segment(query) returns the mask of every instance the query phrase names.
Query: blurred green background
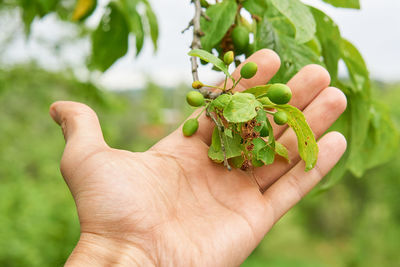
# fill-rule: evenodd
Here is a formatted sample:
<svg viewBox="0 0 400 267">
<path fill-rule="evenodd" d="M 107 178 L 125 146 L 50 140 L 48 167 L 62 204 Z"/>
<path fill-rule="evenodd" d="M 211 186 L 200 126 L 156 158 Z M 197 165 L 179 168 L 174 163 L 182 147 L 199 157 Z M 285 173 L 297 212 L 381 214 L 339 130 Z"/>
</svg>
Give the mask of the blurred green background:
<svg viewBox="0 0 400 267">
<path fill-rule="evenodd" d="M 0 262 L 0 266 L 59 266 L 64 263 L 79 237 L 79 228 L 73 200 L 59 172 L 59 161 L 62 154 L 64 143 L 61 131 L 48 115 L 48 107 L 54 100 L 63 99 L 81 101 L 93 107 L 99 116 L 107 142 L 114 147 L 136 151 L 144 151 L 178 125 L 191 110 L 183 100 L 188 87 L 184 85 L 174 88 L 163 88 L 150 81 L 143 90 L 112 92 L 102 90 L 89 83 L 78 82 L 70 72 L 48 72 L 31 63 L 0 69 Z M 400 179 L 399 152 L 390 163 L 370 171 L 361 179 L 347 176 L 337 185 L 327 192 L 320 195 L 307 197 L 281 220 L 242 266 L 396 266 L 400 261 L 399 247 L 400 237 Z M 400 85 L 377 83 L 381 97 L 391 104 L 396 122 L 400 124 Z"/>
<path fill-rule="evenodd" d="M 52 51 L 49 56 L 36 51 L 35 57 L 42 57 L 46 62 L 54 57 L 59 59 L 45 67 L 30 60 L 23 60 L 19 63 L 10 63 L 6 57 L 13 43 L 14 31 L 23 31 L 22 23 L 8 23 L 14 11 L 0 11 L 0 25 L 4 25 L 0 45 L 0 266 L 10 267 L 19 266 L 62 266 L 79 238 L 79 226 L 73 200 L 59 171 L 59 163 L 64 147 L 64 141 L 60 128 L 53 122 L 48 114 L 49 105 L 56 100 L 71 100 L 85 102 L 98 113 L 106 140 L 110 146 L 133 151 L 144 151 L 179 125 L 192 110 L 184 102 L 184 97 L 189 88 L 188 84 L 169 86 L 159 80 L 153 81 L 149 78 L 137 90 L 109 90 L 95 82 L 99 75 L 80 73 L 82 64 L 65 60 L 63 46 L 56 42 L 41 40 L 46 51 Z M 400 150 L 389 163 L 369 171 L 361 179 L 348 175 L 338 184 L 323 194 L 307 196 L 278 223 L 243 265 L 248 266 L 300 267 L 345 266 L 352 267 L 363 266 L 399 266 L 400 260 Z M 377 92 L 376 97 L 388 103 L 397 126 L 400 122 L 400 83 L 375 81 L 374 86 Z M 79 41 L 79 35 L 58 38 L 61 43 Z M 182 19 L 181 29 L 188 20 Z M 175 64 L 170 60 L 162 60 L 169 64 Z"/>
</svg>

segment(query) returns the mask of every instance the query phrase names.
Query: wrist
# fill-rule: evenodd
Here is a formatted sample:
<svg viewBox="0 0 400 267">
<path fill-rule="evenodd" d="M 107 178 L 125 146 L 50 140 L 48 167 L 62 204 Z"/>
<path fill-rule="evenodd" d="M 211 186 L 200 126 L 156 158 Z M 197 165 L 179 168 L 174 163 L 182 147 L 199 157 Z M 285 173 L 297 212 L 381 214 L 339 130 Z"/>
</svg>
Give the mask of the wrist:
<svg viewBox="0 0 400 267">
<path fill-rule="evenodd" d="M 79 241 L 77 245 L 66 262 L 65 266 L 111 266 L 115 265 L 122 266 L 155 266 L 153 259 L 148 256 L 144 250 L 133 244 L 125 241 L 111 239 L 96 234 L 86 233 L 82 233 Z"/>
</svg>

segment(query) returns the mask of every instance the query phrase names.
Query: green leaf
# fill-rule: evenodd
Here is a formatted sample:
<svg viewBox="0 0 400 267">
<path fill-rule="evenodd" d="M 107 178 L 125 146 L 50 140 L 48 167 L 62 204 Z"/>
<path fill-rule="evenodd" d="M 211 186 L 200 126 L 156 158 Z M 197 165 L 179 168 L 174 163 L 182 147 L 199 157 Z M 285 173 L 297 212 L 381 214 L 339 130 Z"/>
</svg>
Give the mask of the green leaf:
<svg viewBox="0 0 400 267">
<path fill-rule="evenodd" d="M 271 49 L 279 53 L 280 49 L 279 37 L 277 32 L 272 23 L 271 24 L 267 15 L 263 17 L 262 21 L 257 24 L 257 30 L 255 36 L 255 44 L 256 50 L 258 50 L 262 48 L 266 48 Z M 272 21 L 275 18 L 271 18 Z"/>
<path fill-rule="evenodd" d="M 319 193 L 323 192 L 327 190 L 339 182 L 343 177 L 348 170 L 349 156 L 349 147 L 339 161 L 324 178 L 317 188 L 313 193 Z M 350 111 L 348 108 L 339 118 L 329 129 L 328 132 L 333 131 L 338 131 L 344 135 L 350 147 L 351 143 L 350 135 L 351 127 L 351 116 Z"/>
<path fill-rule="evenodd" d="M 154 48 L 156 51 L 158 47 L 157 43 L 159 35 L 159 31 L 157 18 L 148 0 L 141 0 L 145 3 L 146 11 L 146 15 L 149 27 L 150 33 L 151 38 L 153 43 Z"/>
<path fill-rule="evenodd" d="M 304 5 L 301 1 L 297 0 L 270 0 L 273 5 L 284 15 L 288 18 L 295 28 L 296 29 L 295 40 L 299 43 L 304 43 L 312 39 L 316 31 L 316 25 L 312 14 L 306 5 Z"/>
<path fill-rule="evenodd" d="M 252 152 L 254 156 L 255 156 L 257 160 L 261 160 L 266 165 L 274 163 L 275 153 L 274 149 L 261 138 L 256 138 L 251 142 L 255 145 Z"/>
<path fill-rule="evenodd" d="M 317 161 L 318 153 L 318 146 L 315 139 L 314 135 L 311 129 L 307 123 L 305 118 L 302 112 L 296 108 L 292 106 L 288 105 L 276 105 L 276 110 L 285 112 L 288 116 L 288 124 L 294 131 L 297 137 L 298 143 L 298 149 L 300 157 L 305 161 L 305 171 L 311 170 L 315 165 Z"/>
<path fill-rule="evenodd" d="M 398 151 L 399 138 L 399 133 L 390 116 L 390 112 L 385 104 L 374 102 L 370 110 L 370 122 L 367 136 L 363 145 L 361 153 L 362 160 L 365 170 L 369 169 L 382 164 L 386 162 L 392 158 L 394 154 Z"/>
<path fill-rule="evenodd" d="M 288 18 L 283 14 L 273 5 L 269 5 L 269 6 L 265 13 L 263 14 L 262 18 L 263 22 L 266 19 L 269 24 L 271 24 L 277 35 L 284 35 L 290 37 L 295 38 L 296 30 L 294 26 Z"/>
<path fill-rule="evenodd" d="M 234 157 L 230 159 L 230 161 L 231 165 L 232 165 L 236 168 L 241 168 L 245 160 L 243 156 L 237 156 L 239 157 Z"/>
<path fill-rule="evenodd" d="M 32 2 L 36 2 L 37 7 L 40 17 L 43 17 L 49 13 L 55 10 L 56 7 L 59 1 L 60 0 L 36 0 Z"/>
<path fill-rule="evenodd" d="M 218 127 L 214 127 L 214 130 L 212 136 L 212 143 L 208 151 L 209 158 L 216 162 L 221 163 L 224 159 L 224 155 L 222 149 L 221 142 L 221 138 L 222 138 L 224 145 L 226 155 L 227 159 L 235 157 L 241 156 L 242 151 L 241 138 L 239 134 L 235 133 L 233 134 L 233 138 L 229 137 L 224 134 L 219 132 Z"/>
<path fill-rule="evenodd" d="M 363 162 L 363 158 L 361 154 L 364 142 L 366 142 L 367 138 L 369 122 L 370 103 L 369 96 L 363 92 L 358 92 L 356 93 L 352 93 L 348 95 L 348 109 L 350 113 L 350 120 L 346 122 L 350 124 L 350 141 L 348 145 L 349 155 L 349 159 L 348 166 L 351 172 L 356 176 L 361 177 L 365 169 Z"/>
<path fill-rule="evenodd" d="M 360 53 L 355 46 L 345 39 L 342 39 L 341 46 L 342 54 L 342 58 L 348 70 L 349 74 L 353 87 L 353 92 L 359 92 L 363 90 L 370 91 L 370 84 L 369 73 L 367 67 L 363 58 Z"/>
<path fill-rule="evenodd" d="M 228 137 L 233 138 L 233 133 L 231 129 L 227 128 L 224 129 L 224 134 Z"/>
<path fill-rule="evenodd" d="M 97 4 L 97 0 L 78 0 L 76 4 L 75 8 L 73 12 L 72 19 L 73 21 L 77 21 L 82 20 L 88 17 L 95 9 Z"/>
<path fill-rule="evenodd" d="M 323 1 L 332 5 L 336 7 L 351 8 L 356 9 L 360 9 L 360 5 L 359 0 L 323 0 Z"/>
<path fill-rule="evenodd" d="M 254 128 L 255 131 L 260 132 L 267 123 L 267 118 L 266 113 L 264 109 L 259 109 L 255 118 L 257 122 L 258 126 L 257 124 Z"/>
<path fill-rule="evenodd" d="M 141 15 L 137 12 L 137 5 L 139 1 L 137 0 L 133 1 L 129 0 L 122 0 L 121 2 L 118 2 L 122 4 L 121 5 L 120 11 L 125 15 L 126 22 L 127 20 L 130 28 L 130 31 L 135 35 L 136 51 L 136 55 L 138 55 L 141 51 L 143 47 L 145 35 L 144 30 L 144 28 Z"/>
<path fill-rule="evenodd" d="M 223 114 L 226 120 L 233 123 L 246 122 L 252 119 L 257 115 L 256 108 L 261 107 L 261 103 L 257 101 L 254 95 L 246 93 L 236 93 L 232 96 L 231 100 L 224 110 Z"/>
<path fill-rule="evenodd" d="M 123 15 L 120 11 L 115 3 L 111 2 L 108 7 L 110 9 L 110 13 L 104 15 L 98 27 L 92 35 L 92 52 L 90 66 L 105 72 L 115 61 L 126 54 L 128 50 L 128 41 L 129 27 Z"/>
<path fill-rule="evenodd" d="M 246 93 L 253 94 L 256 98 L 261 96 L 266 95 L 266 94 L 268 90 L 271 85 L 264 85 L 262 86 L 256 86 L 243 91 L 242 92 L 242 93 Z"/>
<path fill-rule="evenodd" d="M 221 94 L 221 95 L 216 98 L 216 99 L 212 101 L 211 106 L 211 108 L 215 108 L 220 110 L 224 110 L 227 105 L 228 105 L 232 98 L 232 95 L 228 94 Z"/>
<path fill-rule="evenodd" d="M 282 157 L 289 161 L 288 151 L 286 147 L 282 144 L 278 142 L 275 142 L 275 150 L 276 154 L 277 154 Z"/>
<path fill-rule="evenodd" d="M 321 45 L 322 49 L 322 55 L 324 59 L 324 62 L 330 74 L 333 82 L 337 79 L 338 73 L 338 63 L 341 57 L 341 36 L 339 28 L 335 22 L 331 18 L 321 11 L 315 8 L 310 7 L 317 25 L 316 35 Z"/>
<path fill-rule="evenodd" d="M 220 70 L 224 72 L 228 77 L 232 77 L 231 76 L 228 69 L 226 65 L 222 60 L 210 53 L 204 50 L 198 49 L 193 49 L 187 54 L 190 56 L 198 57 L 203 60 L 207 62 L 211 63 Z"/>
<path fill-rule="evenodd" d="M 201 44 L 204 50 L 209 51 L 220 42 L 225 35 L 228 30 L 234 22 L 237 10 L 237 5 L 235 0 L 225 0 L 221 2 L 211 6 L 207 8 L 206 13 L 210 20 L 208 22 L 205 18 L 201 17 L 201 29 L 204 35 L 201 39 Z"/>
<path fill-rule="evenodd" d="M 273 128 L 269 120 L 267 118 L 266 122 L 268 127 L 269 135 L 268 140 L 268 144 L 270 144 L 274 149 L 275 147 L 275 139 L 274 135 Z"/>
<path fill-rule="evenodd" d="M 297 44 L 293 38 L 282 35 L 280 35 L 280 42 L 281 48 L 279 54 L 281 61 L 281 67 L 277 74 L 273 78 L 270 82 L 273 83 L 286 83 L 301 69 L 305 66 L 311 64 L 318 64 L 323 65 L 318 54 L 317 54 L 310 48 L 304 44 Z"/>
<path fill-rule="evenodd" d="M 31 25 L 34 19 L 38 14 L 36 3 L 35 1 L 29 0 L 21 0 L 20 3 L 22 10 L 22 19 L 24 23 L 24 28 L 26 36 L 28 37 L 30 33 L 31 27 Z"/>
<path fill-rule="evenodd" d="M 266 0 L 247 0 L 242 3 L 243 7 L 251 13 L 259 16 L 263 16 L 268 7 L 267 2 Z"/>
</svg>

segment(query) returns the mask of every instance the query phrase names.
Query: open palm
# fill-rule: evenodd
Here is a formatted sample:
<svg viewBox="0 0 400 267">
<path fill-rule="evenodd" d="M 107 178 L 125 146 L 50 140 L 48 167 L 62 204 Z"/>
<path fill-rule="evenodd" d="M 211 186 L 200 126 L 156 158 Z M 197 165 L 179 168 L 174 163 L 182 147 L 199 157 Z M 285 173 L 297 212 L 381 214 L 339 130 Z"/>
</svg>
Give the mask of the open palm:
<svg viewBox="0 0 400 267">
<path fill-rule="evenodd" d="M 278 158 L 274 164 L 256 169 L 251 173 L 235 169 L 229 172 L 224 166 L 212 162 L 207 156 L 213 125 L 211 120 L 204 115 L 200 116 L 200 129 L 192 138 L 182 136 L 181 127 L 142 154 L 109 148 L 105 143 L 95 113 L 85 105 L 72 102 L 55 102 L 50 109 L 51 116 L 62 126 L 66 141 L 66 147 L 61 163 L 61 171 L 75 199 L 81 226 L 81 238 L 67 264 L 74 265 L 100 265 L 119 264 L 129 266 L 135 265 L 180 266 L 237 266 L 246 259 L 277 220 L 304 196 L 334 165 L 344 152 L 346 145 L 345 139 L 338 132 L 329 133 L 319 140 L 320 151 L 316 168 L 306 173 L 297 153 L 297 141 L 293 131 L 282 126 L 274 126 L 275 137 L 289 149 L 290 163 Z M 321 136 L 346 108 L 346 99 L 339 89 L 329 87 L 329 74 L 321 66 L 311 65 L 302 69 L 288 84 L 294 94 L 290 103 L 303 111 L 317 138 Z M 257 85 L 265 84 L 279 69 L 279 59 L 275 53 L 269 50 L 260 50 L 247 60 L 257 62 L 259 69 L 257 75 L 250 80 L 243 80 L 238 88 L 242 90 Z"/>
</svg>

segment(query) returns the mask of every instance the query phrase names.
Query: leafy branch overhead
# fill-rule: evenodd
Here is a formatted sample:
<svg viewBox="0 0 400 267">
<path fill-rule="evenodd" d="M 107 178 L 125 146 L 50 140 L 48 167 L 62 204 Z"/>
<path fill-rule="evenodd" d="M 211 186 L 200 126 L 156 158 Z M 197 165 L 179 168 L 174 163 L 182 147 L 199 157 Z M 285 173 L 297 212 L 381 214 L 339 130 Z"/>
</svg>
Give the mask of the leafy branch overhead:
<svg viewBox="0 0 400 267">
<path fill-rule="evenodd" d="M 100 22 L 94 31 L 87 31 L 85 28 L 84 34 L 89 34 L 91 41 L 91 56 L 88 65 L 90 68 L 105 71 L 120 58 L 126 55 L 130 47 L 129 36 L 134 36 L 136 55 L 139 55 L 143 48 L 146 38 L 150 39 L 156 52 L 159 34 L 159 30 L 157 18 L 148 0 L 112 0 L 105 8 Z M 93 0 L 77 0 L 75 5 L 66 5 L 65 1 L 57 0 L 44 0 L 42 1 L 19 1 L 22 8 L 22 18 L 25 25 L 26 33 L 29 35 L 31 24 L 37 16 L 41 18 L 50 13 L 56 12 L 58 17 L 64 20 L 77 23 L 84 28 L 84 21 L 89 18 L 99 6 L 101 1 Z"/>
<path fill-rule="evenodd" d="M 230 162 L 243 166 L 247 164 L 256 166 L 257 162 L 248 162 L 250 158 L 258 160 L 263 159 L 263 164 L 273 163 L 273 155 L 285 153 L 281 145 L 273 145 L 263 147 L 263 138 L 255 137 L 252 141 L 252 153 L 247 153 L 243 147 L 243 138 L 232 146 L 242 146 L 242 155 L 231 154 L 228 148 L 224 148 L 224 142 L 227 137 L 243 134 L 243 125 L 258 117 L 261 109 L 257 103 L 264 101 L 271 106 L 270 99 L 265 96 L 271 85 L 276 83 L 285 84 L 302 68 L 309 64 L 318 64 L 323 66 L 330 72 L 332 85 L 342 89 L 348 99 L 348 108 L 333 128 L 343 133 L 348 141 L 348 149 L 345 156 L 324 181 L 321 188 L 325 190 L 335 184 L 348 169 L 355 175 L 360 176 L 372 165 L 368 162 L 381 162 L 388 158 L 372 152 L 378 151 L 380 146 L 386 146 L 388 156 L 396 147 L 387 147 L 386 143 L 395 143 L 390 140 L 376 139 L 372 142 L 368 141 L 370 128 L 378 136 L 383 136 L 387 125 L 394 125 L 386 115 L 386 127 L 375 127 L 371 118 L 384 117 L 383 110 L 372 107 L 369 72 L 363 59 L 356 47 L 343 37 L 337 24 L 321 10 L 307 5 L 299 0 L 221 0 L 214 4 L 202 0 L 201 11 L 208 17 L 199 17 L 201 28 L 201 44 L 203 51 L 195 50 L 190 52 L 190 56 L 197 55 L 203 65 L 211 63 L 214 69 L 223 72 L 229 80 L 227 70 L 221 63 L 229 50 L 236 54 L 232 60 L 237 66 L 246 58 L 259 49 L 268 48 L 278 53 L 281 59 L 281 68 L 268 85 L 261 85 L 237 95 L 228 90 L 219 96 L 213 87 L 213 95 L 209 96 L 211 86 L 201 85 L 201 92 L 206 98 L 205 105 L 209 115 L 217 113 L 214 120 L 218 134 L 214 133 L 213 139 L 216 143 L 209 152 L 210 157 L 222 163 L 223 150 Z M 305 160 L 307 169 L 313 168 L 312 162 L 316 161 L 317 147 L 309 144 L 308 139 L 314 144 L 314 137 L 311 131 L 301 131 L 297 129 L 307 128 L 303 115 L 285 104 L 271 104 L 276 113 L 286 114 L 288 124 L 297 134 L 300 156 Z M 360 9 L 359 0 L 321 0 L 336 7 Z M 349 79 L 342 79 L 338 74 L 338 64 L 341 59 L 346 65 Z M 265 142 L 272 142 L 273 137 L 268 135 Z M 259 125 L 251 130 L 259 134 Z M 243 16 L 247 11 L 251 16 Z M 231 123 L 242 125 L 233 127 Z M 391 139 L 398 135 L 393 134 Z M 220 149 L 218 143 L 222 144 Z M 364 155 L 369 155 L 367 159 Z"/>
</svg>

